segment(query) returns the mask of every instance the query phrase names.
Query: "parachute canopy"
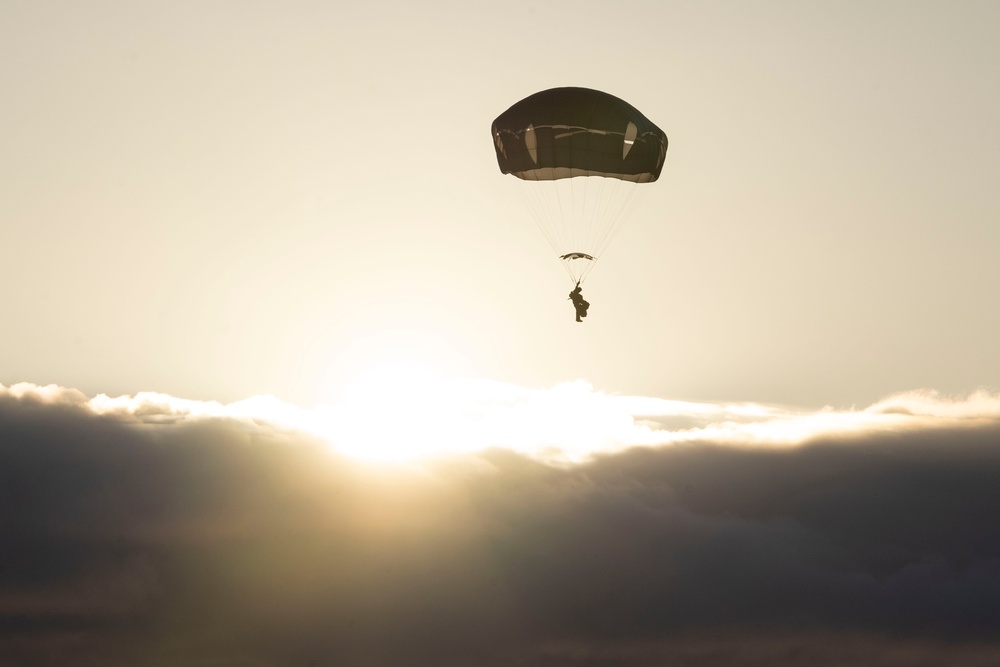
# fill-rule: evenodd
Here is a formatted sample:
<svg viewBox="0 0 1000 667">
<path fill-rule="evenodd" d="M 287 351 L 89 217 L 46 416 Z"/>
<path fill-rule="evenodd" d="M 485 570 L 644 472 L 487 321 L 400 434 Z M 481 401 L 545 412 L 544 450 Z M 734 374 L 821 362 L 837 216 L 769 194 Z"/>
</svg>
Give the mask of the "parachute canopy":
<svg viewBox="0 0 1000 667">
<path fill-rule="evenodd" d="M 492 130 L 500 172 L 526 180 L 555 180 L 579 176 L 602 176 L 640 183 L 655 181 L 660 175 L 669 142 L 664 132 L 628 103 L 607 93 L 586 88 L 564 87 L 538 92 L 514 104 L 493 122 Z"/>
<path fill-rule="evenodd" d="M 564 87 L 538 92 L 516 103 L 495 119 L 491 128 L 499 170 L 520 179 L 515 188 L 574 282 L 582 282 L 622 225 L 644 184 L 657 181 L 663 166 L 668 144 L 666 134 L 630 104 L 610 94 L 586 88 Z"/>
</svg>

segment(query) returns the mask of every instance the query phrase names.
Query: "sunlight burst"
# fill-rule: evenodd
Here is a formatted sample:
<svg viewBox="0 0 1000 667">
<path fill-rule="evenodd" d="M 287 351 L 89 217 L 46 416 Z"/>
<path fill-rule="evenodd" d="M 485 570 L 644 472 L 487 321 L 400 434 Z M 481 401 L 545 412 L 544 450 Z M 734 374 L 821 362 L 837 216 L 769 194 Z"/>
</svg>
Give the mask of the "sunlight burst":
<svg viewBox="0 0 1000 667">
<path fill-rule="evenodd" d="M 457 399 L 453 384 L 427 366 L 413 362 L 388 362 L 377 367 L 347 388 L 343 402 L 334 409 L 337 418 L 330 423 L 333 432 L 328 434 L 338 450 L 356 457 L 381 460 L 403 460 L 461 448 L 462 434 L 457 421 L 450 416 L 450 407 Z"/>
</svg>

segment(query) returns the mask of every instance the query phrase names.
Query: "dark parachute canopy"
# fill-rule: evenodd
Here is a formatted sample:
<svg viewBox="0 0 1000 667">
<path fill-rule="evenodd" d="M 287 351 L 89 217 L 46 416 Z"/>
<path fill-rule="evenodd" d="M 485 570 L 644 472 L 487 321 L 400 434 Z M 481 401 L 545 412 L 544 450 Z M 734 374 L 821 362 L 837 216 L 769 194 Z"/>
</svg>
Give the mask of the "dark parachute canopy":
<svg viewBox="0 0 1000 667">
<path fill-rule="evenodd" d="M 579 176 L 602 176 L 642 183 L 656 181 L 662 168 L 668 143 L 666 134 L 627 102 L 604 92 L 585 88 L 566 87 L 547 90 L 532 95 L 513 105 L 493 122 L 493 134 L 500 171 L 527 180 L 554 180 Z"/>
<path fill-rule="evenodd" d="M 655 182 L 660 175 L 668 145 L 666 134 L 630 104 L 610 94 L 588 88 L 564 87 L 538 92 L 514 104 L 493 121 L 492 134 L 500 171 L 526 182 L 519 191 L 543 232 L 575 281 L 582 280 L 618 230 L 636 195 L 633 185 Z"/>
</svg>

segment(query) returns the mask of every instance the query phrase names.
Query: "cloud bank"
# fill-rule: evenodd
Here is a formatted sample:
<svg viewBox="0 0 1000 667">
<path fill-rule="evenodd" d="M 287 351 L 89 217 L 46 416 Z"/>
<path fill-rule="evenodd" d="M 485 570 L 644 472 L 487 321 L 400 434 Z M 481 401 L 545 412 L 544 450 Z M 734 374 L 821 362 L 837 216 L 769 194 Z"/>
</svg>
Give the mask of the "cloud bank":
<svg viewBox="0 0 1000 667">
<path fill-rule="evenodd" d="M 416 414 L 404 393 L 384 403 L 304 409 L 264 397 L 228 405 L 150 394 L 88 397 L 73 389 L 22 384 L 0 388 L 0 653 L 5 665 L 617 665 L 993 665 L 1000 659 L 1000 396 L 986 392 L 951 399 L 928 392 L 903 393 L 861 410 L 802 412 L 772 406 L 699 404 L 602 394 L 579 382 L 544 391 L 484 383 L 426 414 Z M 443 454 L 409 461 L 376 464 L 347 454 L 355 446 L 388 435 L 424 440 L 445 433 Z M 339 447 L 337 433 L 357 441 Z"/>
</svg>

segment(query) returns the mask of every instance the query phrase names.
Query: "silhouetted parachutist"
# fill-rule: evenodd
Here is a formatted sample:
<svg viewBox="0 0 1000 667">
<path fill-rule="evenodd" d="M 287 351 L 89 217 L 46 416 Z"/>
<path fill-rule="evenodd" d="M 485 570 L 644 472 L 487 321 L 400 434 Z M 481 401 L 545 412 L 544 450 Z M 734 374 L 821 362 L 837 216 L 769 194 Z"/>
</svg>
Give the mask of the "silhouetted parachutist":
<svg viewBox="0 0 1000 667">
<path fill-rule="evenodd" d="M 569 298 L 573 303 L 576 313 L 576 322 L 582 322 L 582 318 L 587 317 L 587 311 L 590 304 L 582 296 L 582 289 L 578 280 L 573 291 L 569 292 Z"/>
</svg>

